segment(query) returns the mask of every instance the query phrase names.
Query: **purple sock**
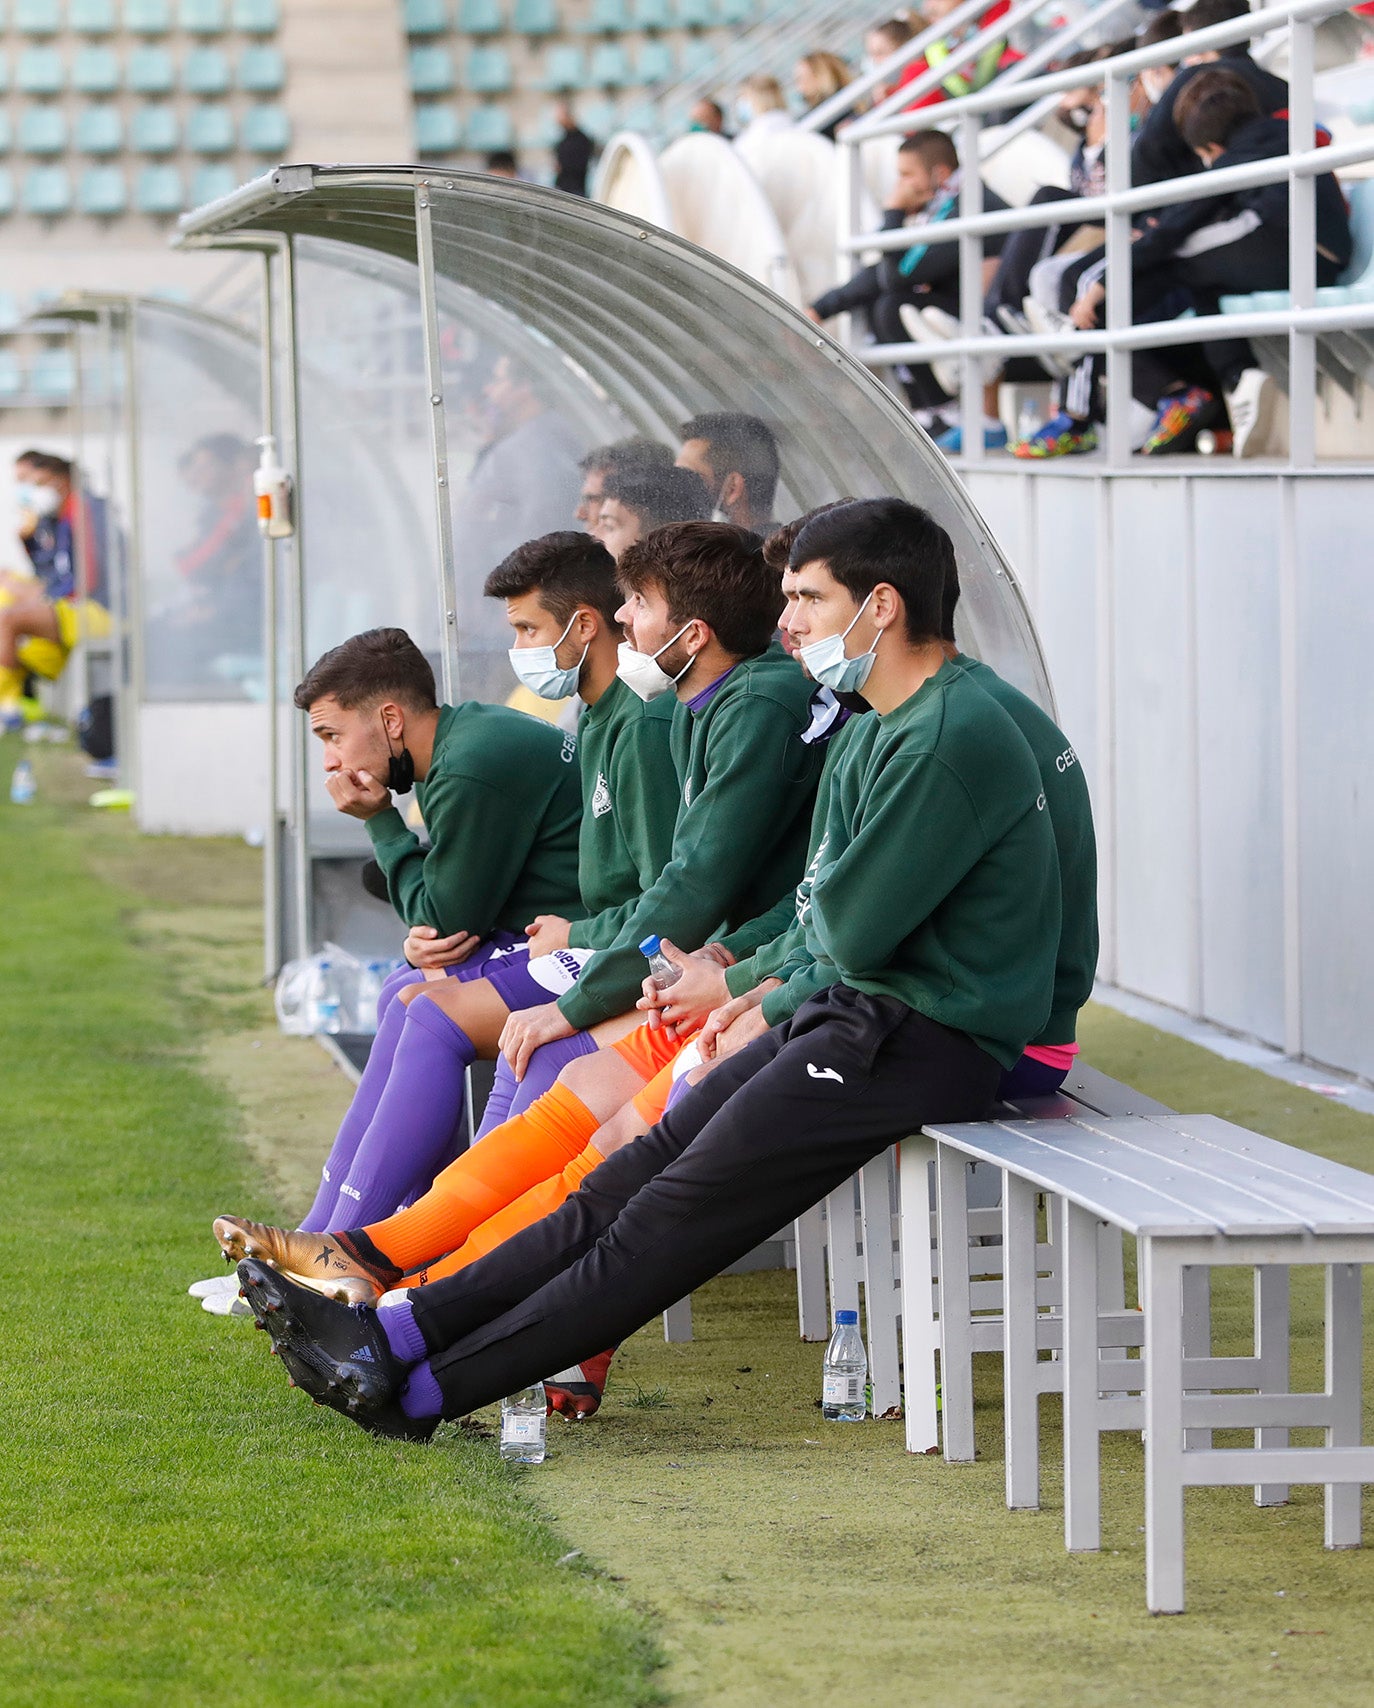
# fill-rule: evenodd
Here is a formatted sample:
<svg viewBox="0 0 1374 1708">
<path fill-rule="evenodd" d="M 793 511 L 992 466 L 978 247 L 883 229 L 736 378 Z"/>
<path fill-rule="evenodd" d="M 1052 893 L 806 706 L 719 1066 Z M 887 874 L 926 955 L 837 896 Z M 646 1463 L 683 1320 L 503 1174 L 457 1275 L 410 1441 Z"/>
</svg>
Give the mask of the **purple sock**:
<svg viewBox="0 0 1374 1708">
<path fill-rule="evenodd" d="M 672 1084 L 665 1105 L 665 1113 L 673 1108 L 678 1101 L 694 1088 L 690 1083 L 688 1074 L 684 1073 Z"/>
<path fill-rule="evenodd" d="M 379 993 L 377 1004 L 377 1021 L 379 1029 L 394 999 L 402 989 L 423 981 L 423 974 L 410 966 L 405 965 L 390 974 L 384 982 Z"/>
<path fill-rule="evenodd" d="M 568 1038 L 556 1040 L 542 1046 L 533 1052 L 524 1077 L 517 1086 L 509 1108 L 510 1117 L 520 1113 L 552 1087 L 564 1067 L 581 1057 L 596 1053 L 598 1046 L 587 1032 L 579 1032 Z"/>
<path fill-rule="evenodd" d="M 478 1141 L 504 1122 L 508 1117 L 512 1100 L 520 1086 L 504 1056 L 498 1055 L 495 1066 L 495 1079 L 484 1109 L 483 1117 L 475 1136 Z"/>
<path fill-rule="evenodd" d="M 400 1397 L 400 1404 L 406 1416 L 416 1419 L 442 1416 L 443 1397 L 439 1386 L 432 1373 L 428 1360 L 416 1365 L 410 1372 L 409 1377 Z"/>
<path fill-rule="evenodd" d="M 384 1295 L 377 1308 L 378 1323 L 385 1334 L 392 1353 L 399 1361 L 411 1365 L 427 1358 L 428 1348 L 416 1323 L 408 1297 L 408 1290 L 398 1290 Z"/>
<path fill-rule="evenodd" d="M 393 1058 L 393 1070 L 339 1190 L 330 1227 L 362 1227 L 391 1213 L 413 1190 L 427 1188 L 449 1150 L 462 1115 L 466 1068 L 477 1058 L 477 1050 L 466 1034 L 428 997 L 419 997 L 407 1007 L 404 1025 Z"/>
</svg>

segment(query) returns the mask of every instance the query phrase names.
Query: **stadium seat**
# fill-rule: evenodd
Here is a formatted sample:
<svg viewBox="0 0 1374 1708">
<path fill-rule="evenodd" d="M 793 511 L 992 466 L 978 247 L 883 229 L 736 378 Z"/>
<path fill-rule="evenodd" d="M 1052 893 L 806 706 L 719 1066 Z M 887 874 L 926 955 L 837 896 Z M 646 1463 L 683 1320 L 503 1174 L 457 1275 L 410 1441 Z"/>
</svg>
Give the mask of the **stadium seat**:
<svg viewBox="0 0 1374 1708">
<path fill-rule="evenodd" d="M 680 62 L 680 73 L 684 78 L 710 72 L 720 59 L 720 52 L 713 42 L 706 38 L 689 38 L 683 45 Z"/>
<path fill-rule="evenodd" d="M 462 129 L 457 112 L 447 104 L 431 103 L 416 107 L 414 118 L 414 134 L 417 153 L 421 156 L 449 154 L 457 150 L 461 145 Z"/>
<path fill-rule="evenodd" d="M 410 88 L 416 94 L 437 94 L 451 92 L 456 85 L 452 57 L 446 49 L 437 47 L 411 48 L 409 55 Z"/>
<path fill-rule="evenodd" d="M 18 329 L 24 317 L 18 298 L 12 291 L 0 290 L 0 334 L 7 334 Z"/>
<path fill-rule="evenodd" d="M 650 31 L 666 30 L 671 28 L 674 20 L 671 0 L 634 0 L 633 13 L 635 26 L 641 30 Z"/>
<path fill-rule="evenodd" d="M 0 169 L 0 215 L 6 215 L 12 212 L 15 205 L 15 195 L 13 178 L 8 169 Z"/>
<path fill-rule="evenodd" d="M 290 144 L 290 123 L 286 113 L 280 106 L 256 105 L 244 111 L 240 123 L 240 137 L 243 148 L 255 154 L 281 156 Z"/>
<path fill-rule="evenodd" d="M 154 36 L 166 35 L 170 30 L 172 19 L 170 0 L 124 0 L 123 14 L 125 30 L 131 33 Z"/>
<path fill-rule="evenodd" d="M 75 126 L 75 146 L 83 154 L 102 156 L 118 153 L 123 143 L 123 122 L 118 109 L 110 105 L 96 104 L 85 108 L 78 113 Z"/>
<path fill-rule="evenodd" d="M 213 36 L 223 34 L 226 28 L 226 16 L 224 0 L 179 0 L 178 11 L 178 22 L 181 30 L 188 34 Z"/>
<path fill-rule="evenodd" d="M 135 200 L 138 211 L 154 215 L 169 215 L 181 212 L 185 206 L 185 195 L 182 174 L 177 165 L 159 164 L 141 167 L 136 181 Z"/>
<path fill-rule="evenodd" d="M 588 81 L 592 87 L 616 89 L 628 86 L 633 80 L 627 53 L 619 43 L 605 42 L 598 45 L 593 52 L 590 63 Z"/>
<path fill-rule="evenodd" d="M 587 86 L 585 64 L 581 49 L 567 45 L 559 45 L 549 49 L 545 56 L 543 73 L 537 86 L 547 91 L 558 92 L 581 90 Z"/>
<path fill-rule="evenodd" d="M 118 56 L 110 47 L 86 45 L 78 49 L 73 58 L 71 68 L 71 87 L 82 94 L 111 94 L 118 90 L 120 82 L 120 70 Z"/>
<path fill-rule="evenodd" d="M 8 56 L 0 49 L 0 92 L 7 92 L 9 85 L 9 77 Z"/>
<path fill-rule="evenodd" d="M 175 83 L 174 66 L 170 52 L 163 47 L 140 46 L 130 51 L 126 65 L 126 83 L 128 88 L 136 93 L 151 94 L 171 93 Z"/>
<path fill-rule="evenodd" d="M 617 34 L 632 28 L 626 0 L 592 0 L 589 13 L 580 28 L 590 33 Z"/>
<path fill-rule="evenodd" d="M 468 116 L 466 146 L 474 152 L 485 153 L 513 148 L 515 139 L 513 124 L 510 115 L 503 107 L 491 105 L 477 108 Z"/>
<path fill-rule="evenodd" d="M 64 69 L 61 55 L 57 49 L 49 47 L 30 47 L 21 51 L 17 60 L 16 85 L 21 92 L 38 95 L 58 94 L 64 86 Z"/>
<path fill-rule="evenodd" d="M 556 34 L 560 27 L 557 0 L 515 0 L 512 23 L 515 32 L 530 37 Z"/>
<path fill-rule="evenodd" d="M 19 396 L 23 388 L 22 373 L 15 353 L 8 349 L 0 349 L 0 400 L 9 400 Z M 9 191 L 10 197 L 10 205 L 0 205 L 0 213 L 8 213 L 12 205 L 12 184 Z M 0 175 L 8 182 L 8 173 Z"/>
<path fill-rule="evenodd" d="M 36 37 L 47 37 L 57 34 L 61 27 L 61 12 L 58 0 L 13 0 L 12 13 L 12 28 L 18 34 Z"/>
<path fill-rule="evenodd" d="M 712 27 L 718 20 L 716 0 L 677 0 L 677 17 L 679 26 L 683 28 L 695 29 Z"/>
<path fill-rule="evenodd" d="M 202 155 L 222 155 L 232 152 L 234 145 L 233 115 L 228 107 L 221 105 L 198 105 L 191 108 L 187 116 L 186 129 L 186 146 L 190 151 Z"/>
<path fill-rule="evenodd" d="M 646 135 L 652 135 L 657 131 L 660 118 L 658 110 L 652 101 L 639 101 L 620 115 L 617 128 L 639 132 Z"/>
<path fill-rule="evenodd" d="M 283 88 L 285 81 L 285 63 L 280 50 L 271 45 L 257 44 L 243 48 L 239 58 L 236 81 L 239 89 L 253 93 L 276 93 Z"/>
<path fill-rule="evenodd" d="M 217 95 L 227 93 L 231 86 L 230 66 L 227 57 L 219 48 L 201 47 L 190 50 L 186 55 L 182 67 L 182 85 L 190 93 L 202 95 Z"/>
<path fill-rule="evenodd" d="M 233 28 L 243 34 L 268 36 L 276 33 L 280 22 L 280 11 L 279 0 L 233 0 L 231 15 Z"/>
<path fill-rule="evenodd" d="M 220 164 L 198 166 L 191 180 L 190 205 L 194 207 L 219 199 L 231 193 L 241 181 L 240 176 L 231 166 Z"/>
<path fill-rule="evenodd" d="M 130 148 L 137 153 L 155 155 L 169 154 L 177 150 L 179 139 L 179 126 L 174 108 L 163 105 L 145 105 L 134 110 L 130 127 Z"/>
<path fill-rule="evenodd" d="M 10 152 L 13 139 L 13 128 L 8 113 L 0 109 L 0 154 L 6 154 Z"/>
<path fill-rule="evenodd" d="M 113 33 L 116 26 L 116 11 L 114 0 L 68 0 L 68 27 L 75 33 L 93 36 L 104 36 Z"/>
<path fill-rule="evenodd" d="M 719 20 L 723 25 L 742 25 L 753 22 L 755 9 L 752 0 L 718 0 Z"/>
<path fill-rule="evenodd" d="M 54 217 L 67 213 L 70 209 L 72 197 L 70 178 L 65 168 L 58 166 L 45 166 L 30 169 L 24 179 L 22 198 L 24 211 L 42 217 Z"/>
<path fill-rule="evenodd" d="M 44 346 L 35 353 L 30 371 L 29 388 L 34 395 L 48 399 L 65 399 L 71 395 L 75 386 L 75 369 L 71 350 L 64 345 L 60 347 Z"/>
<path fill-rule="evenodd" d="M 613 103 L 606 101 L 587 102 L 581 110 L 579 118 L 580 128 L 599 143 L 604 143 L 618 127 L 618 117 L 617 110 Z"/>
<path fill-rule="evenodd" d="M 670 42 L 650 39 L 642 44 L 637 55 L 635 69 L 636 81 L 643 86 L 667 82 L 674 78 L 676 68 L 674 51 Z"/>
<path fill-rule="evenodd" d="M 475 36 L 499 36 L 505 29 L 504 8 L 500 0 L 459 0 L 457 19 L 457 27 L 460 33 Z"/>
<path fill-rule="evenodd" d="M 512 74 L 509 56 L 505 49 L 500 47 L 474 48 L 469 55 L 465 66 L 464 85 L 471 92 L 489 94 L 506 93 L 512 86 Z"/>
<path fill-rule="evenodd" d="M 448 0 L 405 0 L 403 15 L 404 24 L 407 35 L 414 37 L 446 34 L 450 26 L 450 15 Z"/>
<path fill-rule="evenodd" d="M 78 187 L 78 207 L 81 212 L 96 216 L 114 216 L 126 212 L 128 203 L 127 189 L 123 171 L 119 167 L 106 165 L 86 168 L 83 172 Z"/>
<path fill-rule="evenodd" d="M 21 151 L 30 155 L 43 156 L 61 154 L 66 147 L 67 127 L 65 116 L 59 108 L 45 107 L 31 107 L 22 113 L 18 130 L 18 140 Z"/>
<path fill-rule="evenodd" d="M 562 129 L 551 113 L 546 113 L 527 131 L 519 137 L 519 148 L 529 151 L 539 151 L 552 150 L 558 143 L 562 135 Z"/>
</svg>

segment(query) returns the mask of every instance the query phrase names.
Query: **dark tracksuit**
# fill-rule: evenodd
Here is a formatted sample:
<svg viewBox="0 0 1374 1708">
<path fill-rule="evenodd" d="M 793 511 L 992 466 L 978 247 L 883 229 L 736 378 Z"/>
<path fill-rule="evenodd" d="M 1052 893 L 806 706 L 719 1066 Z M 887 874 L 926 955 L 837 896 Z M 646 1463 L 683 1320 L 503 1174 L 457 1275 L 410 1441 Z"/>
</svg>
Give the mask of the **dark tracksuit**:
<svg viewBox="0 0 1374 1708">
<path fill-rule="evenodd" d="M 460 1415 L 617 1342 L 818 1200 L 895 1141 L 931 1120 L 968 1120 L 987 1111 L 1000 1077 L 1051 1013 L 1060 918 L 1057 861 L 1034 755 L 1009 717 L 958 665 L 946 664 L 907 703 L 878 720 L 857 786 L 832 789 L 827 850 L 814 878 L 807 921 L 813 956 L 833 967 L 834 983 L 806 1001 L 795 1015 L 716 1068 L 642 1137 L 606 1159 L 561 1208 L 459 1274 L 411 1292 L 410 1303 L 449 1417 Z"/>
</svg>

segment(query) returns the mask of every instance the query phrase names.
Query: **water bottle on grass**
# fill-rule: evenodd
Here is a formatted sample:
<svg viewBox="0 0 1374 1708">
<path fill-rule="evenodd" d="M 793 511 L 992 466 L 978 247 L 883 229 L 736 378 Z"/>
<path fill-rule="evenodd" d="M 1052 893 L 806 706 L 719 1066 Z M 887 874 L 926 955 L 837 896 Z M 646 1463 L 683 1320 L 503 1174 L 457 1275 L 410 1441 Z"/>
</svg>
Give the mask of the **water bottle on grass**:
<svg viewBox="0 0 1374 1708">
<path fill-rule="evenodd" d="M 822 1416 L 829 1421 L 862 1421 L 867 1414 L 867 1356 L 857 1325 L 857 1311 L 841 1310 L 836 1313 L 836 1326 L 826 1349 L 823 1366 Z"/>
<path fill-rule="evenodd" d="M 28 759 L 21 759 L 14 769 L 10 789 L 10 802 L 15 805 L 23 805 L 30 804 L 36 796 L 36 783 L 32 767 Z"/>
<path fill-rule="evenodd" d="M 541 1380 L 504 1399 L 501 1406 L 500 1455 L 504 1460 L 528 1464 L 542 1464 L 546 1454 L 546 1434 L 547 1400 L 544 1386 Z"/>
<path fill-rule="evenodd" d="M 649 976 L 659 991 L 668 988 L 682 976 L 682 967 L 668 958 L 662 951 L 661 940 L 657 935 L 650 935 L 640 942 L 639 951 L 649 960 Z"/>
</svg>

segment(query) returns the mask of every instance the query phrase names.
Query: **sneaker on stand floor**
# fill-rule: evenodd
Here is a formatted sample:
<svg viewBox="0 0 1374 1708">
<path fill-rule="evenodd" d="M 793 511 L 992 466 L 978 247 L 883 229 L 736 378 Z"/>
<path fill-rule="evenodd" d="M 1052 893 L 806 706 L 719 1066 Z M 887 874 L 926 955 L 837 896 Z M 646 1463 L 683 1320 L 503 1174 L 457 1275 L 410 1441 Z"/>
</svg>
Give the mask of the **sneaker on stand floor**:
<svg viewBox="0 0 1374 1708">
<path fill-rule="evenodd" d="M 1261 455 L 1267 448 L 1272 429 L 1277 398 L 1277 387 L 1272 377 L 1262 369 L 1250 368 L 1242 373 L 1235 388 L 1224 394 L 1232 428 L 1232 455 L 1238 458 Z"/>
<path fill-rule="evenodd" d="M 1008 443 L 1008 435 L 1004 426 L 999 422 L 985 422 L 983 431 L 985 450 L 1006 450 Z M 935 440 L 937 448 L 949 455 L 957 455 L 962 453 L 962 426 L 954 426 Z"/>
<path fill-rule="evenodd" d="M 1165 397 L 1159 404 L 1154 426 L 1141 448 L 1143 456 L 1182 453 L 1194 448 L 1199 432 L 1219 420 L 1222 412 L 1220 402 L 1213 394 L 1198 386 L 1191 386 L 1186 391 Z"/>
<path fill-rule="evenodd" d="M 1025 460 L 1042 460 L 1091 452 L 1097 449 L 1098 441 L 1095 425 L 1090 421 L 1081 421 L 1063 412 L 1046 421 L 1031 437 L 1014 442 L 1009 448 L 1015 457 Z"/>
</svg>

